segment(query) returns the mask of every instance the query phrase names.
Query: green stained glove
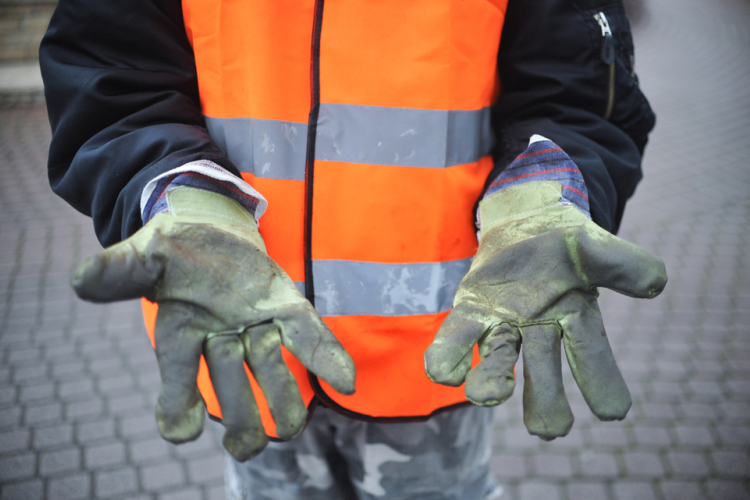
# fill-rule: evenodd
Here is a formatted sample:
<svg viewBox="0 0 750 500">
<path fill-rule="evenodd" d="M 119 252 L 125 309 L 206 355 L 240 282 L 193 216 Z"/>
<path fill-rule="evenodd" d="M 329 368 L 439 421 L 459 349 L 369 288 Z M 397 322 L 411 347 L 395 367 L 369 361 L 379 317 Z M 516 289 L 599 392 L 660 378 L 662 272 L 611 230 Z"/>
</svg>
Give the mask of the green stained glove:
<svg viewBox="0 0 750 500">
<path fill-rule="evenodd" d="M 563 206 L 560 201 L 561 185 L 554 181 L 538 181 L 515 186 L 491 195 L 480 203 L 481 243 L 470 270 L 461 283 L 454 300 L 454 306 L 425 354 L 426 373 L 432 381 L 456 387 L 465 381 L 465 392 L 468 399 L 478 405 L 497 405 L 510 398 L 515 385 L 514 368 L 522 342 L 524 365 L 524 421 L 529 432 L 546 440 L 566 435 L 572 426 L 573 418 L 562 384 L 560 338 L 564 345 L 571 370 L 591 410 L 601 420 L 622 420 L 631 406 L 630 394 L 616 364 L 608 342 L 597 302 L 597 287 L 605 287 L 632 297 L 653 298 L 663 290 L 667 280 L 664 262 L 646 251 L 603 230 L 572 206 Z M 481 363 L 471 370 L 472 350 L 476 343 L 479 347 Z"/>
<path fill-rule="evenodd" d="M 354 393 L 355 369 L 353 361 L 284 271 L 268 256 L 254 218 L 235 201 L 216 193 L 182 186 L 168 192 L 169 212 L 158 214 L 133 236 L 83 261 L 73 280 L 73 287 L 80 298 L 94 302 L 106 302 L 145 297 L 159 304 L 155 331 L 156 351 L 162 382 L 156 413 L 159 430 L 164 438 L 175 443 L 196 439 L 203 429 L 204 404 L 196 384 L 200 355 L 204 354 L 222 413 L 222 421 L 226 429 L 223 446 L 239 461 L 245 461 L 259 453 L 268 442 L 244 367 L 246 362 L 263 391 L 276 424 L 276 435 L 289 440 L 303 431 L 307 414 L 296 381 L 282 359 L 280 344 L 290 350 L 300 362 L 343 394 Z"/>
</svg>

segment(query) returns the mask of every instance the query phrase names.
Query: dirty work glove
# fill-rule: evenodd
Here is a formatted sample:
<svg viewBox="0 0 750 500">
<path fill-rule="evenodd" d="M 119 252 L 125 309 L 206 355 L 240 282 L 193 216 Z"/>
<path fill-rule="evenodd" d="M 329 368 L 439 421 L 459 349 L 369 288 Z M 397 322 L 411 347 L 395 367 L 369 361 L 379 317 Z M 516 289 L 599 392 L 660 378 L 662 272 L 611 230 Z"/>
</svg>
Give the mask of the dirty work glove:
<svg viewBox="0 0 750 500">
<path fill-rule="evenodd" d="M 622 420 L 631 406 L 630 394 L 616 364 L 606 336 L 597 300 L 597 287 L 605 287 L 632 297 L 653 298 L 663 290 L 667 279 L 663 262 L 646 251 L 603 230 L 573 206 L 561 204 L 561 184 L 555 181 L 536 181 L 508 188 L 488 196 L 480 203 L 481 241 L 477 254 L 454 299 L 454 306 L 425 354 L 426 372 L 432 381 L 456 387 L 464 382 L 466 398 L 476 404 L 485 406 L 498 405 L 511 397 L 515 384 L 514 368 L 522 343 L 524 364 L 524 422 L 529 432 L 546 440 L 566 435 L 572 427 L 573 416 L 562 385 L 560 342 L 561 337 L 572 373 L 592 412 L 602 420 Z M 476 343 L 479 348 L 481 363 L 471 370 L 472 350 Z"/>
<path fill-rule="evenodd" d="M 222 423 L 226 428 L 223 445 L 239 461 L 248 460 L 260 452 L 268 442 L 244 367 L 245 362 L 264 393 L 276 424 L 276 434 L 283 439 L 291 439 L 303 431 L 307 414 L 296 381 L 282 359 L 280 345 L 284 345 L 303 365 L 344 394 L 354 393 L 355 368 L 352 360 L 310 304 L 299 292 L 289 277 L 267 254 L 254 218 L 235 201 L 216 193 L 189 187 L 180 187 L 167 192 L 169 211 L 158 214 L 133 236 L 83 261 L 73 280 L 73 287 L 80 298 L 94 302 L 107 302 L 144 297 L 159 304 L 155 330 L 156 351 L 162 382 L 156 412 L 159 430 L 164 438 L 176 444 L 196 439 L 203 429 L 204 403 L 196 384 L 200 356 L 204 354 L 222 413 Z"/>
</svg>

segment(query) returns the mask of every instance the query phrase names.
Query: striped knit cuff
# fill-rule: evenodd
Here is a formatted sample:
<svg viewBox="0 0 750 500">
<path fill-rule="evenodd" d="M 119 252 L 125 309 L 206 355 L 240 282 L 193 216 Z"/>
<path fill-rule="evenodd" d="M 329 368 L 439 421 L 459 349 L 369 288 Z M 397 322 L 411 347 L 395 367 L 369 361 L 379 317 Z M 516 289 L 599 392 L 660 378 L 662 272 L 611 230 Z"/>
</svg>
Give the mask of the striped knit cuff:
<svg viewBox="0 0 750 500">
<path fill-rule="evenodd" d="M 490 185 L 484 197 L 510 187 L 534 181 L 544 181 L 551 180 L 559 182 L 562 187 L 561 201 L 563 205 L 573 205 L 590 219 L 590 210 L 587 190 L 581 172 L 569 156 L 556 144 L 552 141 L 539 135 L 533 135 L 531 139 L 528 148 L 511 163 Z"/>
<path fill-rule="evenodd" d="M 182 186 L 187 186 L 211 191 L 229 197 L 239 203 L 258 221 L 266 210 L 267 202 L 264 197 L 251 186 L 216 164 L 209 161 L 195 161 L 165 173 L 149 182 L 142 193 L 141 202 L 142 221 L 144 225 L 157 214 L 168 211 L 166 194 L 169 190 Z"/>
</svg>

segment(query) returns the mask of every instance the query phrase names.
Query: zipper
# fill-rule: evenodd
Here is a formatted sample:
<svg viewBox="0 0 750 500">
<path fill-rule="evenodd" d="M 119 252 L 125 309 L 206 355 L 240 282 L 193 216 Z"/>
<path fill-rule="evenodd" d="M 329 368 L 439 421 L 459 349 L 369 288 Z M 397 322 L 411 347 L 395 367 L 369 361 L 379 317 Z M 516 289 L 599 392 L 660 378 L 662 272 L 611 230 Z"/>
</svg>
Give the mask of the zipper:
<svg viewBox="0 0 750 500">
<path fill-rule="evenodd" d="M 607 104 L 604 115 L 604 120 L 609 120 L 613 112 L 615 96 L 615 46 L 611 28 L 606 16 L 603 12 L 599 12 L 593 16 L 600 26 L 603 40 L 602 42 L 601 55 L 602 59 L 609 67 L 609 78 Z"/>
<path fill-rule="evenodd" d="M 311 106 L 309 115 L 306 158 L 305 183 L 305 208 L 304 241 L 305 296 L 315 306 L 312 266 L 312 224 L 315 148 L 317 132 L 317 127 L 320 105 L 320 47 L 322 27 L 324 0 L 316 0 L 315 5 L 311 49 Z"/>
</svg>

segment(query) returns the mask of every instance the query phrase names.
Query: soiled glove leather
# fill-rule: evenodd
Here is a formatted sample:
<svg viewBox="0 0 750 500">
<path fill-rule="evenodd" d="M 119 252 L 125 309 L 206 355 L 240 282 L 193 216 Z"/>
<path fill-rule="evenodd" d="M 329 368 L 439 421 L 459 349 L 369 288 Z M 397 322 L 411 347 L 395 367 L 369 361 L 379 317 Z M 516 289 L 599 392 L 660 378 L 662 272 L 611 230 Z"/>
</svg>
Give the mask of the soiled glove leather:
<svg viewBox="0 0 750 500">
<path fill-rule="evenodd" d="M 162 381 L 156 412 L 159 430 L 164 438 L 175 443 L 196 439 L 203 429 L 204 403 L 196 385 L 200 356 L 204 354 L 222 413 L 222 421 L 226 429 L 223 446 L 240 462 L 252 458 L 264 448 L 268 441 L 244 367 L 246 363 L 263 391 L 276 424 L 277 436 L 290 440 L 304 429 L 307 413 L 295 380 L 283 361 L 280 346 L 284 345 L 309 369 L 344 394 L 354 393 L 355 368 L 352 360 L 310 304 L 299 292 L 289 277 L 267 254 L 254 218 L 235 201 L 216 193 L 188 187 L 179 187 L 168 192 L 169 211 L 157 215 L 131 237 L 83 261 L 73 280 L 73 287 L 80 298 L 95 302 L 106 302 L 145 297 L 159 304 L 155 333 L 156 350 Z"/>
<path fill-rule="evenodd" d="M 606 287 L 631 297 L 652 298 L 662 292 L 667 280 L 664 264 L 660 259 L 600 228 L 574 207 L 561 205 L 561 185 L 554 181 L 538 181 L 512 187 L 489 196 L 480 203 L 481 241 L 477 254 L 454 299 L 454 306 L 425 354 L 426 372 L 432 381 L 456 387 L 465 381 L 465 395 L 477 405 L 497 405 L 511 397 L 515 384 L 514 367 L 523 342 L 524 376 L 524 422 L 529 432 L 546 440 L 566 435 L 572 427 L 573 416 L 563 389 L 561 369 L 561 337 L 571 370 L 592 412 L 602 420 L 622 420 L 631 406 L 630 394 L 617 366 L 607 339 L 597 301 L 597 287 Z M 470 371 L 473 345 L 478 344 L 481 363 Z"/>
</svg>

